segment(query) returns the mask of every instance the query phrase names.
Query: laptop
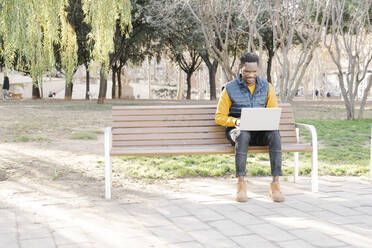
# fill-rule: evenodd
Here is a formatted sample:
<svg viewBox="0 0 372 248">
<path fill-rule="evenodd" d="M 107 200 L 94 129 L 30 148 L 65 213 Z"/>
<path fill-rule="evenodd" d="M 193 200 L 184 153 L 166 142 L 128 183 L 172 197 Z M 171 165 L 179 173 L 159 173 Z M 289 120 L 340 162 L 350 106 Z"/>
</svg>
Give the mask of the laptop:
<svg viewBox="0 0 372 248">
<path fill-rule="evenodd" d="M 281 108 L 243 108 L 241 113 L 240 126 L 240 130 L 254 131 L 277 130 L 279 130 L 279 126 L 281 114 Z"/>
</svg>

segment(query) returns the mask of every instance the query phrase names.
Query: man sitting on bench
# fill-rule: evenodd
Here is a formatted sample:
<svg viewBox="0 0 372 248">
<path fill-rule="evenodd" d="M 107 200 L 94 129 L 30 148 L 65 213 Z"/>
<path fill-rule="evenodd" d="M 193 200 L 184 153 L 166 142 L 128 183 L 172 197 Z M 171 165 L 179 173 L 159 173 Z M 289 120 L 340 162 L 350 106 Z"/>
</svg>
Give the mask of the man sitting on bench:
<svg viewBox="0 0 372 248">
<path fill-rule="evenodd" d="M 258 77 L 257 74 L 259 59 L 257 55 L 252 53 L 247 53 L 240 58 L 240 66 L 241 74 L 234 80 L 228 83 L 222 93 L 219 100 L 215 117 L 216 124 L 226 126 L 226 137 L 235 147 L 235 157 L 236 175 L 238 179 L 236 201 L 240 202 L 244 202 L 248 200 L 247 193 L 247 187 L 243 177 L 246 175 L 246 165 L 248 149 L 249 145 L 269 146 L 269 150 L 271 169 L 273 180 L 270 186 L 270 196 L 273 201 L 282 203 L 285 199 L 280 190 L 279 181 L 279 176 L 283 174 L 281 169 L 282 161 L 282 155 L 280 135 L 278 130 L 270 131 L 244 131 L 239 129 L 240 122 L 241 108 L 264 107 L 271 108 L 278 107 L 277 97 L 272 86 L 265 80 Z"/>
</svg>

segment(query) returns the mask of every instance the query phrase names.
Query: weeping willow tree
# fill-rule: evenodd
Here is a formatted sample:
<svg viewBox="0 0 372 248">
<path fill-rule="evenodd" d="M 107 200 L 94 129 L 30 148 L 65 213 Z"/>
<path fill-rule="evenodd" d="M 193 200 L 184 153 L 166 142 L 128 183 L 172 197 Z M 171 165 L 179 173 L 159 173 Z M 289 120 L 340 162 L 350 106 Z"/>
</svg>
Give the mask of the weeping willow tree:
<svg viewBox="0 0 372 248">
<path fill-rule="evenodd" d="M 117 24 L 118 23 L 122 33 L 128 35 L 127 30 L 131 31 L 132 27 L 131 22 L 131 9 L 132 9 L 130 0 L 108 0 L 104 1 L 98 0 L 83 0 L 83 9 L 86 16 L 86 22 L 91 25 L 92 30 L 89 36 L 90 42 L 94 41 L 94 44 L 92 54 L 93 60 L 100 65 L 100 89 L 98 99 L 98 104 L 103 104 L 106 97 L 107 85 L 107 77 L 110 61 L 109 54 L 114 51 L 114 37 Z"/>
<path fill-rule="evenodd" d="M 0 35 L 2 36 L 3 42 L 0 52 L 0 56 L 4 59 L 5 68 L 12 68 L 28 72 L 32 78 L 33 82 L 33 98 L 40 98 L 40 92 L 39 87 L 42 87 L 42 76 L 54 67 L 55 60 L 53 50 L 53 45 L 60 41 L 58 29 L 60 25 L 60 14 L 63 12 L 66 2 L 65 0 L 3 0 L 0 4 Z"/>
<path fill-rule="evenodd" d="M 61 57 L 62 67 L 65 72 L 67 82 L 72 82 L 73 75 L 76 70 L 77 60 L 77 54 L 76 33 L 67 21 L 65 10 L 68 0 L 0 0 L 0 37 L 2 41 L 0 48 L 0 58 L 4 60 L 5 69 L 15 69 L 29 73 L 33 80 L 33 98 L 40 98 L 40 92 L 39 87 L 42 87 L 42 76 L 53 69 L 55 65 L 54 46 L 59 44 Z M 109 55 L 114 49 L 114 44 L 113 37 L 115 32 L 116 24 L 119 23 L 119 26 L 123 33 L 127 30 L 131 31 L 131 7 L 130 0 L 83 0 L 84 13 L 86 14 L 86 22 L 92 26 L 92 30 L 89 36 L 90 41 L 94 44 L 92 56 L 95 61 L 101 65 L 101 74 L 107 76 L 109 65 Z M 106 92 L 106 84 L 101 85 L 99 102 L 103 103 Z"/>
<path fill-rule="evenodd" d="M 63 11 L 61 15 L 61 47 L 60 51 L 61 57 L 61 61 L 62 67 L 65 73 L 66 80 L 65 95 L 65 100 L 71 100 L 72 94 L 73 82 L 72 84 L 73 76 L 76 71 L 78 62 L 78 58 L 77 54 L 78 48 L 77 39 L 75 31 L 72 27 L 67 20 L 67 13 Z"/>
</svg>

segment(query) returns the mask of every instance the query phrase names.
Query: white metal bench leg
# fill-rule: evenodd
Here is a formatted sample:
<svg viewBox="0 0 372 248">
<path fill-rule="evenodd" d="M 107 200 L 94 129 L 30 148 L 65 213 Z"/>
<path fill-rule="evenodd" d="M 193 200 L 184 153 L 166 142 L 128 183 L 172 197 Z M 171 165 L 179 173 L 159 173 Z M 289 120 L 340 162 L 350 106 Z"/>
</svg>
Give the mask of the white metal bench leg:
<svg viewBox="0 0 372 248">
<path fill-rule="evenodd" d="M 302 128 L 306 129 L 311 132 L 309 133 L 311 134 L 313 151 L 312 154 L 312 171 L 311 180 L 312 188 L 312 192 L 318 192 L 318 152 L 317 137 L 317 133 L 315 127 L 312 125 L 311 125 L 296 123 L 296 128 Z"/>
<path fill-rule="evenodd" d="M 105 198 L 107 199 L 111 199 L 111 195 L 112 177 L 112 168 L 110 154 L 111 147 L 112 141 L 112 131 L 111 127 L 106 127 L 105 130 L 105 139 L 104 146 L 105 152 L 104 156 L 105 164 Z"/>
<path fill-rule="evenodd" d="M 318 192 L 318 153 L 317 136 L 316 131 L 314 127 L 312 127 L 311 136 L 312 134 L 312 144 L 313 148 L 312 157 L 312 192 Z"/>
<path fill-rule="evenodd" d="M 295 162 L 294 169 L 294 183 L 298 182 L 299 166 L 299 152 L 294 152 L 294 164 Z M 299 128 L 296 128 L 296 134 L 297 142 L 299 142 Z"/>
<path fill-rule="evenodd" d="M 371 139 L 370 154 L 370 179 L 372 183 L 372 125 L 371 128 Z"/>
</svg>

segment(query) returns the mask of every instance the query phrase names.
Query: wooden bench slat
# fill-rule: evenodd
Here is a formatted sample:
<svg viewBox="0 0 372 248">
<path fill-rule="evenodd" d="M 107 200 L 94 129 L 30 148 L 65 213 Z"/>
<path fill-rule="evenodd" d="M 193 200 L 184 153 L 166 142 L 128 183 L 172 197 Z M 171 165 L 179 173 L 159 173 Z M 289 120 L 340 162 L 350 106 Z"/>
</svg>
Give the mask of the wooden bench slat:
<svg viewBox="0 0 372 248">
<path fill-rule="evenodd" d="M 134 109 L 138 110 L 145 109 L 185 109 L 185 108 L 198 110 L 199 109 L 206 109 L 204 108 L 210 109 L 208 108 L 216 109 L 217 106 L 215 105 L 146 105 L 142 106 L 134 105 L 129 105 L 125 106 L 114 106 L 113 105 L 112 110 L 127 110 Z M 278 103 L 279 107 L 287 109 L 292 109 L 290 104 L 286 103 Z"/>
<path fill-rule="evenodd" d="M 167 127 L 149 128 L 145 127 L 139 128 L 117 128 L 112 131 L 113 135 L 139 134 L 156 134 L 163 135 L 161 134 L 182 133 L 195 133 L 193 134 L 200 133 L 216 133 L 220 132 L 225 133 L 225 128 L 220 126 L 210 126 L 208 127 Z M 283 130 L 279 132 L 282 137 L 289 136 L 296 136 L 296 134 L 294 130 Z"/>
<path fill-rule="evenodd" d="M 145 140 L 133 141 L 127 142 L 129 141 L 117 141 L 112 145 L 115 147 L 125 147 L 138 146 L 142 146 L 171 145 L 190 145 L 211 144 L 226 144 L 229 142 L 224 138 L 220 138 L 218 139 L 201 139 L 181 140 Z"/>
<path fill-rule="evenodd" d="M 207 120 L 197 121 L 199 120 L 194 121 L 190 120 L 192 121 L 171 121 L 167 122 L 159 121 L 153 121 L 131 122 L 114 122 L 113 121 L 112 126 L 114 129 L 119 128 L 146 127 L 175 127 L 173 126 L 182 127 L 191 127 L 196 126 L 194 127 L 209 126 L 216 126 L 216 124 L 214 120 Z M 280 126 L 280 130 L 294 130 L 296 126 L 292 123 L 293 124 L 282 124 L 281 122 Z"/>
<path fill-rule="evenodd" d="M 210 108 L 211 109 L 198 109 L 196 112 L 195 109 L 159 109 L 147 110 L 149 109 L 141 110 L 134 110 L 136 109 L 130 110 L 118 110 L 112 111 L 112 115 L 115 116 L 125 115 L 134 116 L 159 115 L 184 115 L 189 114 L 187 115 L 204 114 L 215 114 L 216 110 L 214 107 L 214 109 Z"/>
<path fill-rule="evenodd" d="M 190 115 L 207 114 L 211 114 L 215 115 L 216 110 L 215 106 L 214 108 L 204 109 L 186 109 L 188 108 L 182 109 L 146 109 L 140 110 L 136 109 L 122 110 L 116 110 L 112 111 L 112 115 L 115 116 L 144 116 L 151 115 L 149 116 L 158 115 Z M 282 109 L 282 115 L 285 116 L 293 114 L 289 109 Z"/>
<path fill-rule="evenodd" d="M 185 140 L 190 140 L 194 139 L 196 140 L 207 139 L 226 138 L 224 132 L 219 132 L 221 133 L 200 133 L 196 134 L 190 133 L 185 133 L 163 134 L 162 135 L 156 134 L 141 134 L 121 135 L 117 135 L 113 136 L 113 144 L 117 141 L 127 141 L 129 142 L 141 140 L 174 140 L 178 139 Z M 297 141 L 296 136 L 292 136 L 286 137 L 281 137 L 281 139 L 282 144 L 285 143 L 292 143 Z M 227 139 L 225 143 L 228 143 Z"/>
<path fill-rule="evenodd" d="M 191 133 L 176 133 L 170 134 L 172 133 L 158 135 L 160 134 L 140 134 L 120 135 L 113 135 L 113 141 L 120 140 L 126 140 L 130 141 L 135 140 L 156 140 L 177 139 L 194 139 L 215 138 L 225 138 L 225 134 L 223 132 L 220 132 L 216 133 L 199 133 L 195 134 Z"/>
<path fill-rule="evenodd" d="M 162 121 L 151 121 L 131 122 L 120 122 L 114 121 L 113 124 L 113 128 L 121 128 L 140 127 L 171 127 L 175 126 L 182 127 L 189 127 L 196 126 L 194 127 L 207 126 L 216 126 L 215 120 L 191 120 L 189 121 L 170 121 L 166 122 Z"/>
<path fill-rule="evenodd" d="M 172 155 L 195 154 L 234 154 L 234 147 L 230 145 L 205 145 L 203 146 L 162 146 L 140 147 L 140 149 L 136 148 L 123 148 L 113 147 L 111 151 L 111 155 L 131 155 L 135 156 L 158 155 Z M 282 152 L 307 152 L 312 151 L 311 145 L 307 144 L 287 144 L 282 146 Z M 251 146 L 248 150 L 249 153 L 261 153 L 269 151 L 267 146 Z"/>
<path fill-rule="evenodd" d="M 210 120 L 212 119 L 212 115 L 166 115 L 163 115 L 159 116 L 113 116 L 113 121 L 137 121 L 135 122 L 142 121 L 176 121 L 183 120 L 181 121 L 196 120 Z M 213 115 L 213 120 L 214 120 L 214 116 Z"/>
<path fill-rule="evenodd" d="M 181 121 L 198 120 L 214 120 L 214 115 L 202 114 L 198 115 L 170 115 L 140 116 L 124 116 L 126 115 L 114 116 L 112 117 L 114 122 L 121 121 L 173 121 L 178 121 L 183 120 Z M 281 121 L 284 121 L 288 120 L 294 122 L 293 119 L 293 115 L 285 116 L 287 115 L 282 115 L 280 120 L 282 124 L 283 122 Z M 284 123 L 291 123 L 287 121 Z"/>
<path fill-rule="evenodd" d="M 166 133 L 197 133 L 202 132 L 200 133 L 207 132 L 225 132 L 225 128 L 220 126 L 209 126 L 205 127 L 161 127 L 149 128 L 145 127 L 137 128 L 118 128 L 114 129 L 112 133 L 115 135 L 116 134 L 122 134 L 141 133 L 155 133 L 153 134 L 159 133 L 157 134 Z"/>
</svg>

